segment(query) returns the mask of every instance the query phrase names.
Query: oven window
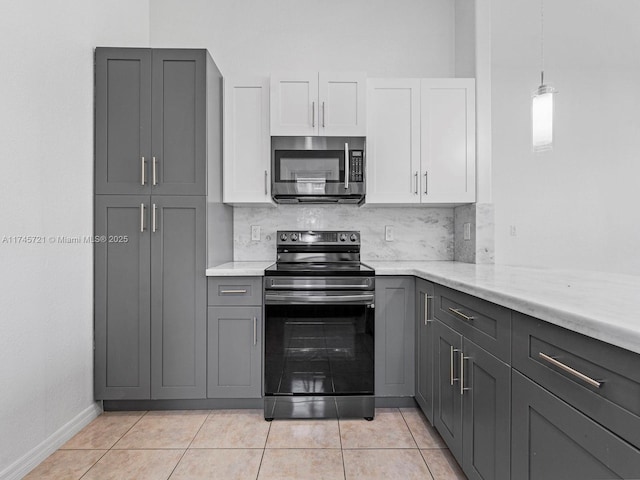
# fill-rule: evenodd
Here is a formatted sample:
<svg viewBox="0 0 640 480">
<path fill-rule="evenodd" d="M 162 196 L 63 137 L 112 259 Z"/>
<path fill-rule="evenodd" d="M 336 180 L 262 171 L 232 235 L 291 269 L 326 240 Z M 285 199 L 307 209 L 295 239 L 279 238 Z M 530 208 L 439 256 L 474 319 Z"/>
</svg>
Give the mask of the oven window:
<svg viewBox="0 0 640 480">
<path fill-rule="evenodd" d="M 266 305 L 265 326 L 265 395 L 339 395 L 374 394 L 374 337 L 373 332 L 374 310 L 364 305 Z"/>
<path fill-rule="evenodd" d="M 291 182 L 301 184 L 313 184 L 336 183 L 344 181 L 344 151 L 291 151 L 275 150 L 275 177 L 277 182 Z"/>
</svg>

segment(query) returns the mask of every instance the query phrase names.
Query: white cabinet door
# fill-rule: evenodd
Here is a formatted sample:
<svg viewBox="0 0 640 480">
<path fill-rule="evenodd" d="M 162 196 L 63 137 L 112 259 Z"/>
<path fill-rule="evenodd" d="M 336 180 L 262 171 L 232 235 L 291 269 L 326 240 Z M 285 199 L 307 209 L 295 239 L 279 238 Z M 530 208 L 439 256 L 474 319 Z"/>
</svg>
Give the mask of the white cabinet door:
<svg viewBox="0 0 640 480">
<path fill-rule="evenodd" d="M 319 72 L 319 84 L 318 101 L 319 109 L 319 136 L 366 136 L 366 73 L 350 72 L 331 73 Z"/>
<path fill-rule="evenodd" d="M 421 84 L 421 159 L 422 171 L 421 186 L 423 203 L 471 203 L 475 201 L 475 79 L 447 78 L 445 79 L 422 79 Z"/>
<path fill-rule="evenodd" d="M 366 178 L 367 186 L 366 203 L 373 204 L 420 203 L 420 79 L 368 79 L 367 84 L 367 143 Z"/>
<path fill-rule="evenodd" d="M 224 113 L 223 202 L 228 203 L 272 203 L 270 193 L 270 143 L 269 120 L 269 95 L 270 87 L 268 78 L 224 78 Z"/>
<path fill-rule="evenodd" d="M 296 72 L 292 73 L 271 74 L 271 136 L 314 136 L 318 135 L 319 106 L 318 101 L 318 72 Z"/>
</svg>

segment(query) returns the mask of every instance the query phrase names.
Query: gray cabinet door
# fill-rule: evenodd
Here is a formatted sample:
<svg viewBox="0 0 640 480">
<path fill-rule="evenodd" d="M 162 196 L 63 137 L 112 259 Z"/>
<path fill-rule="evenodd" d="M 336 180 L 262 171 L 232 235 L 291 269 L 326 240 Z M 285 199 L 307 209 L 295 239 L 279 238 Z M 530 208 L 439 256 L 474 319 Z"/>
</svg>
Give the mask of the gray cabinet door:
<svg viewBox="0 0 640 480">
<path fill-rule="evenodd" d="M 262 391 L 262 307 L 256 306 L 216 306 L 208 308 L 208 329 L 207 333 L 208 345 L 208 382 L 207 395 L 211 398 L 261 398 Z"/>
<path fill-rule="evenodd" d="M 512 479 L 541 480 L 555 479 L 572 480 L 624 478 L 628 479 L 640 478 L 640 451 L 535 383 L 513 369 L 512 380 Z"/>
<path fill-rule="evenodd" d="M 94 287 L 95 291 L 95 398 L 99 400 L 134 399 L 150 399 L 150 265 L 149 196 L 120 196 L 102 195 L 95 198 L 95 233 L 97 240 L 94 245 L 95 275 Z"/>
<path fill-rule="evenodd" d="M 97 48 L 95 54 L 95 100 L 96 104 L 95 133 L 95 190 L 97 194 L 142 194 L 150 192 L 151 142 L 151 49 Z"/>
<path fill-rule="evenodd" d="M 151 319 L 152 399 L 206 398 L 206 278 L 205 274 L 206 256 L 206 201 L 204 197 L 167 197 L 151 196 L 151 203 Z"/>
<path fill-rule="evenodd" d="M 376 280 L 375 303 L 376 307 L 375 320 L 375 396 L 414 396 L 414 374 L 415 362 L 414 353 L 415 317 L 414 310 L 415 282 L 413 277 L 379 277 Z"/>
<path fill-rule="evenodd" d="M 463 357 L 459 358 L 460 364 L 460 375 L 463 388 L 463 451 L 462 466 L 469 480 L 510 480 L 510 447 L 511 443 L 510 416 L 511 368 L 507 365 L 472 342 L 465 338 L 463 342 Z"/>
<path fill-rule="evenodd" d="M 206 109 L 207 105 L 206 90 L 206 50 L 189 50 L 153 49 L 152 148 L 151 177 L 154 195 L 206 195 Z"/>
<path fill-rule="evenodd" d="M 429 421 L 433 424 L 433 320 L 434 284 L 421 279 L 416 279 L 416 304 L 415 367 L 416 371 L 415 380 L 415 397 L 418 404 Z"/>
<path fill-rule="evenodd" d="M 462 336 L 438 320 L 433 323 L 434 338 L 434 425 L 459 463 L 462 463 L 462 397 L 460 393 L 459 376 L 459 360 L 462 349 Z"/>
</svg>

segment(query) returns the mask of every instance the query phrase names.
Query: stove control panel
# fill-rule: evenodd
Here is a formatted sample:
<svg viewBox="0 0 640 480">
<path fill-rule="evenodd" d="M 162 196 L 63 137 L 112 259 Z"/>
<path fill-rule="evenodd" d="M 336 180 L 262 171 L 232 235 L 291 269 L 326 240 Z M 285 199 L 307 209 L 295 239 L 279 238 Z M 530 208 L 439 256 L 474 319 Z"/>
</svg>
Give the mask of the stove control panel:
<svg viewBox="0 0 640 480">
<path fill-rule="evenodd" d="M 343 244 L 360 245 L 360 231 L 277 231 L 277 245 L 290 245 L 295 243 L 299 243 L 311 245 L 328 245 Z"/>
</svg>

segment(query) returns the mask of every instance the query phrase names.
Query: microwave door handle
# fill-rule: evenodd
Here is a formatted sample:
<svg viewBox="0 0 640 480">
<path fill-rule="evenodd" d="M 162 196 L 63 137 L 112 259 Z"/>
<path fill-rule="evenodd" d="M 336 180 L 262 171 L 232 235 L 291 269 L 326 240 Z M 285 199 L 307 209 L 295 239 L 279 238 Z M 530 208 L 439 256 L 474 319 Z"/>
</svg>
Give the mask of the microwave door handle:
<svg viewBox="0 0 640 480">
<path fill-rule="evenodd" d="M 349 178 L 350 174 L 349 161 L 349 147 L 348 143 L 345 143 L 345 179 L 344 186 L 345 184 L 345 189 L 349 189 Z"/>
</svg>

